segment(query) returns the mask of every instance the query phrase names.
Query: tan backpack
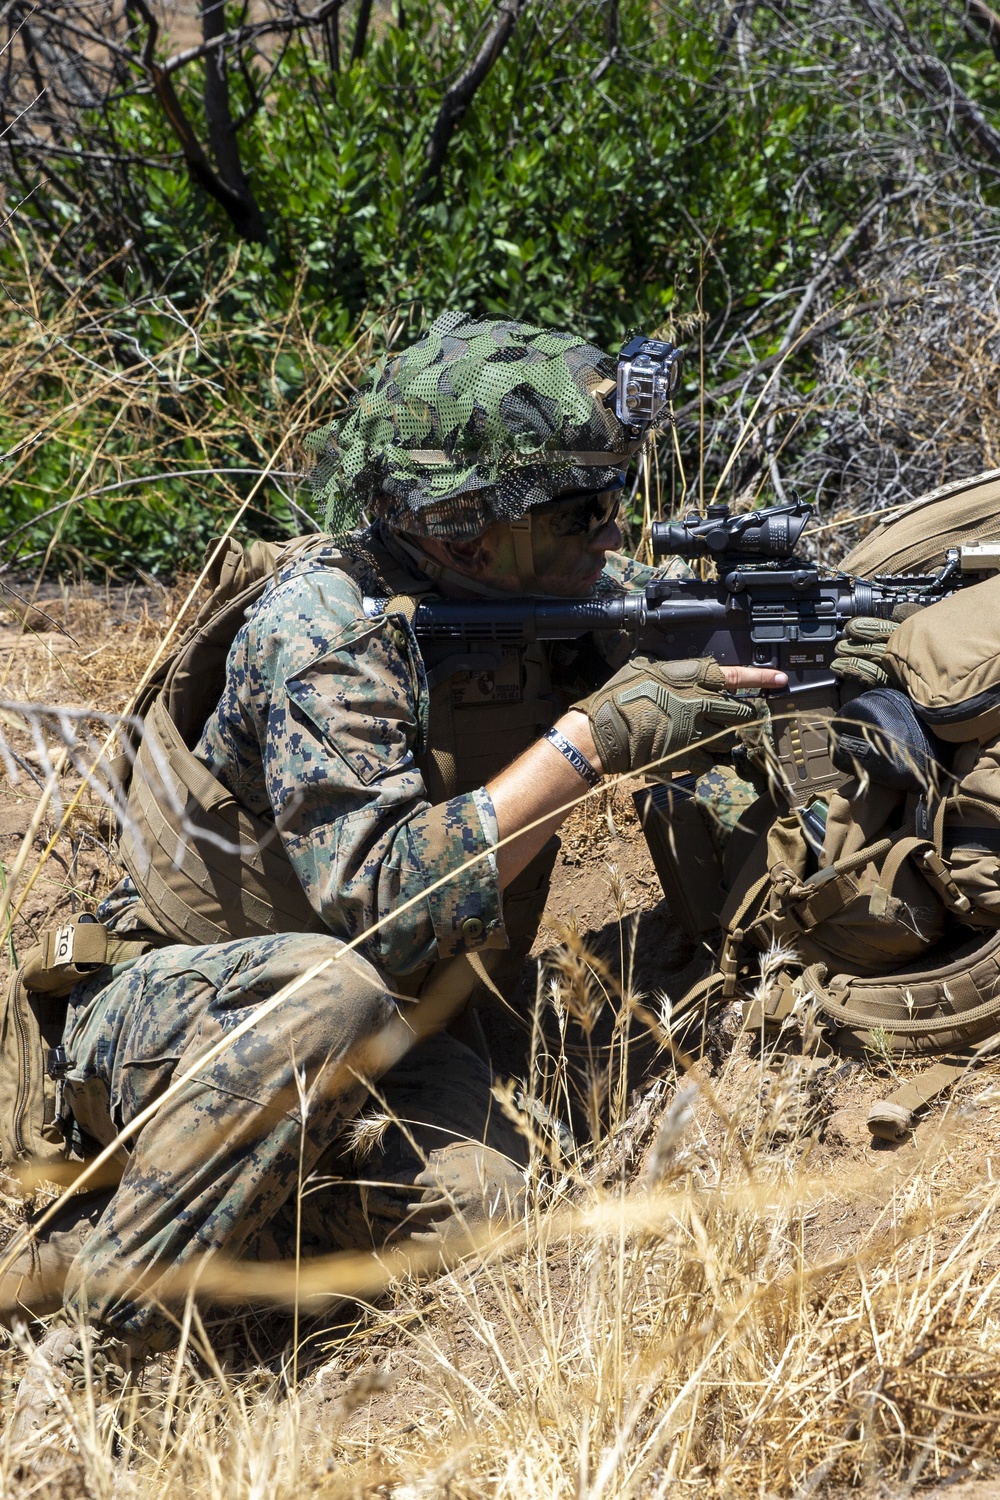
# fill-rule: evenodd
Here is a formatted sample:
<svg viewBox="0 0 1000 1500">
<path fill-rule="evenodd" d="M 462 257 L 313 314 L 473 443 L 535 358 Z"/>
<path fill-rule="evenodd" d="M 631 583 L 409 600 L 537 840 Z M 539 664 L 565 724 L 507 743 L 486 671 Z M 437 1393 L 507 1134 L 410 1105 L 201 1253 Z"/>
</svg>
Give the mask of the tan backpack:
<svg viewBox="0 0 1000 1500">
<path fill-rule="evenodd" d="M 989 578 L 911 616 L 893 635 L 887 661 L 933 734 L 957 746 L 936 800 L 845 780 L 817 804 L 826 821 L 822 856 L 817 862 L 799 812 L 787 813 L 767 796 L 743 813 L 723 864 L 704 837 L 704 889 L 715 894 L 714 909 L 726 935 L 717 970 L 692 992 L 690 1009 L 701 1009 L 712 997 L 733 997 L 758 963 L 752 956 L 775 942 L 796 949 L 802 965 L 779 970 L 764 1001 L 749 1007 L 749 1022 L 775 1034 L 809 995 L 839 1048 L 950 1057 L 904 1094 L 872 1112 L 871 1129 L 892 1136 L 909 1122 L 912 1112 L 947 1084 L 1000 1032 L 1000 728 L 1000 578 Z M 950 549 L 1000 537 L 1000 470 L 943 487 L 879 524 L 843 561 L 842 569 L 858 576 L 939 570 Z M 666 892 L 691 877 L 691 843 L 681 848 L 665 835 L 662 791 L 642 801 L 657 864 L 668 866 Z M 708 925 L 681 906 L 678 913 L 694 937 Z"/>
<path fill-rule="evenodd" d="M 826 836 L 819 868 L 811 871 L 799 819 L 778 817 L 767 834 L 767 874 L 757 888 L 734 893 L 722 918 L 728 929 L 723 963 L 728 991 L 734 992 L 740 953 L 775 941 L 794 950 L 804 965 L 798 977 L 782 971 L 750 1019 L 772 1028 L 811 995 L 840 1049 L 949 1057 L 929 1079 L 905 1086 L 873 1109 L 868 1122 L 874 1133 L 894 1137 L 910 1125 L 913 1111 L 957 1078 L 1000 1028 L 1000 576 L 964 589 L 912 616 L 893 634 L 885 661 L 925 725 L 954 749 L 947 774 L 923 798 L 854 780 L 829 799 Z"/>
</svg>

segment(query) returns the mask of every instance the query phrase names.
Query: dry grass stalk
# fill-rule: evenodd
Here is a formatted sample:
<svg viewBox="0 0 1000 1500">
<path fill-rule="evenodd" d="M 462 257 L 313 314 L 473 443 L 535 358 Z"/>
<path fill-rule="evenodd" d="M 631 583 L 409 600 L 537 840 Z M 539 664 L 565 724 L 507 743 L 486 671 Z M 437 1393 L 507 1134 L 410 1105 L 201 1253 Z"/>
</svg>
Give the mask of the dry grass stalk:
<svg viewBox="0 0 1000 1500">
<path fill-rule="evenodd" d="M 816 1030 L 803 1001 L 801 1052 L 776 1065 L 741 1042 L 710 1084 L 704 1064 L 650 1096 L 667 1105 L 645 1163 L 634 1150 L 618 1174 L 602 1171 L 601 1151 L 621 1133 L 648 1140 L 656 1116 L 622 1096 L 626 1037 L 616 1020 L 610 1057 L 598 1047 L 595 1029 L 609 1005 L 631 1013 L 628 884 L 617 867 L 609 871 L 609 900 L 622 928 L 617 965 L 592 953 L 580 929 L 568 926 L 538 994 L 558 1022 L 551 1047 L 536 1015 L 528 1094 L 501 1098 L 524 1121 L 531 1147 L 529 1204 L 518 1234 L 478 1247 L 475 1262 L 455 1265 L 428 1287 L 413 1278 L 429 1266 L 363 1257 L 295 1268 L 208 1265 L 202 1275 L 230 1299 L 263 1300 L 294 1296 L 352 1294 L 378 1302 L 311 1377 L 295 1386 L 296 1346 L 272 1369 L 254 1367 L 252 1332 L 240 1336 L 240 1373 L 225 1367 L 221 1332 L 188 1303 L 180 1354 L 166 1361 L 159 1391 L 116 1407 L 83 1393 L 62 1418 L 83 1466 L 77 1492 L 144 1499 L 172 1491 L 209 1499 L 320 1496 L 588 1497 L 831 1493 L 847 1484 L 872 1492 L 876 1475 L 905 1485 L 994 1457 L 998 1420 L 992 1398 L 1000 1317 L 1000 1189 L 972 1134 L 989 1143 L 1000 1123 L 1000 1093 L 984 1078 L 969 1079 L 958 1111 L 924 1127 L 920 1146 L 890 1169 L 872 1158 L 814 1167 L 838 1086 L 810 1062 Z M 9 804 L 56 782 L 56 756 L 94 727 L 78 717 L 25 712 L 23 704 L 67 703 L 95 720 L 120 712 L 177 609 L 169 597 L 122 629 L 126 649 L 108 648 L 106 603 L 96 593 L 48 607 L 78 644 L 30 616 L 8 649 L 3 687 Z M 53 848 L 60 873 L 17 918 L 16 945 L 56 911 L 93 897 L 113 876 L 106 859 L 81 873 L 84 829 L 98 830 L 104 808 L 87 796 Z M 567 1041 L 574 1023 L 585 1037 L 582 1077 L 593 1152 L 555 1149 L 545 1118 L 565 1114 L 572 1075 L 582 1070 Z M 577 814 L 585 839 L 614 842 L 632 814 L 626 792 L 619 788 Z M 190 334 L 179 331 L 173 370 L 111 372 L 124 401 L 135 383 L 181 381 Z M 95 376 L 82 363 L 66 393 L 69 412 L 100 398 Z M 0 1443 L 0 1493 L 27 1494 L 17 1477 L 20 1456 Z M 246 437 L 234 418 L 220 416 L 197 436 L 211 444 Z M 24 1356 L 13 1341 L 2 1350 L 4 1383 L 11 1390 Z M 48 793 L 68 801 L 78 788 L 82 762 Z M 25 435 L 22 452 L 59 430 L 55 416 Z M 375 1144 L 378 1118 L 359 1124 L 355 1145 Z M 137 443 L 129 462 L 164 458 Z"/>
</svg>

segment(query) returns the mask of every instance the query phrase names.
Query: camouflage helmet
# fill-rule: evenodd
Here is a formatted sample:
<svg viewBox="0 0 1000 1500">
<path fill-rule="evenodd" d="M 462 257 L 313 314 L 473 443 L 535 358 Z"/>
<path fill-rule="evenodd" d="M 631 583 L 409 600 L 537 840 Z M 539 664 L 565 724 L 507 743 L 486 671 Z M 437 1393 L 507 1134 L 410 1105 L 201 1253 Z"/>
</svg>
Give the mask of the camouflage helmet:
<svg viewBox="0 0 1000 1500">
<path fill-rule="evenodd" d="M 622 471 L 638 444 L 603 401 L 616 379 L 616 359 L 577 336 L 507 320 L 478 321 L 456 311 L 439 316 L 415 346 L 379 362 L 356 396 L 349 417 L 314 434 L 308 445 L 320 456 L 312 475 L 313 492 L 332 530 L 345 529 L 366 512 L 407 533 L 458 540 L 479 536 L 494 520 L 513 520 L 561 493 L 605 489 L 622 483 Z"/>
</svg>

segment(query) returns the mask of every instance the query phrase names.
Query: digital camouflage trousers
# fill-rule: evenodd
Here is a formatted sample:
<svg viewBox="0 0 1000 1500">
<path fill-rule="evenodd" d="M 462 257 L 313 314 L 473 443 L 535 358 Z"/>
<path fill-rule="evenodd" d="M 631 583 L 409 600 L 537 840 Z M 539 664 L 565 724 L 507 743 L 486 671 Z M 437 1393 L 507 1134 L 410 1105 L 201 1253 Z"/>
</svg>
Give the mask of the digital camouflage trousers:
<svg viewBox="0 0 1000 1500">
<path fill-rule="evenodd" d="M 179 1286 L 204 1254 L 261 1259 L 292 1257 L 298 1231 L 304 1256 L 424 1234 L 445 1239 L 516 1209 L 523 1191 L 525 1144 L 492 1100 L 490 1070 L 475 1053 L 445 1033 L 414 1042 L 415 1006 L 392 996 L 374 968 L 330 936 L 291 934 L 204 947 L 174 946 L 154 952 L 74 992 L 65 1035 L 68 1099 L 78 1123 L 103 1144 L 158 1100 L 164 1100 L 130 1139 L 121 1184 L 72 1265 L 64 1305 L 151 1349 L 173 1343 Z M 364 1159 L 343 1140 L 344 1126 L 366 1105 L 400 1123 L 371 1128 L 372 1147 Z M 246 1021 L 251 1024 L 171 1096 L 170 1083 Z M 294 989 L 268 1012 L 267 1002 L 288 984 Z M 294 988 L 318 964 L 326 967 Z"/>
</svg>

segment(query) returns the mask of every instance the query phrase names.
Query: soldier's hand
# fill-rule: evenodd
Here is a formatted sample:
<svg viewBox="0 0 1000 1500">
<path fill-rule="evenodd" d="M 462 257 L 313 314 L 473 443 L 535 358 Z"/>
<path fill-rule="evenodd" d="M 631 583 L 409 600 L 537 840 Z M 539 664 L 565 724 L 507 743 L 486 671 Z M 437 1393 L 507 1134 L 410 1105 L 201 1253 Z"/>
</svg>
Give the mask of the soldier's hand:
<svg viewBox="0 0 1000 1500">
<path fill-rule="evenodd" d="M 848 621 L 843 638 L 837 643 L 830 669 L 839 679 L 858 683 L 867 688 L 890 685 L 890 678 L 882 664 L 888 640 L 897 627 L 897 622 L 880 618 L 859 616 Z"/>
<path fill-rule="evenodd" d="M 653 765 L 700 742 L 710 740 L 722 750 L 726 731 L 748 723 L 759 717 L 754 702 L 729 696 L 726 688 L 783 686 L 784 675 L 765 668 L 722 668 L 712 657 L 670 662 L 634 656 L 607 684 L 574 707 L 586 713 L 604 773 L 620 773 Z"/>
<path fill-rule="evenodd" d="M 733 691 L 738 689 L 779 690 L 787 686 L 787 676 L 784 672 L 769 668 L 734 666 L 723 666 L 721 669 L 724 677 L 726 690 Z"/>
</svg>

